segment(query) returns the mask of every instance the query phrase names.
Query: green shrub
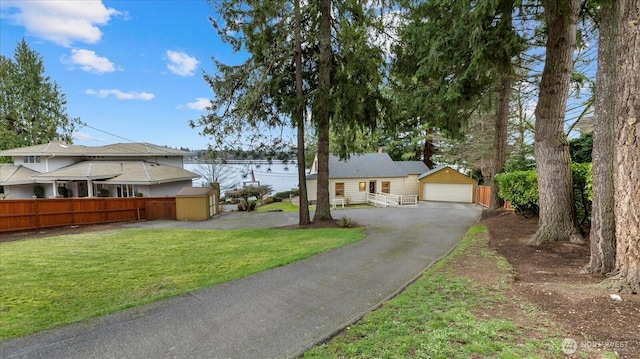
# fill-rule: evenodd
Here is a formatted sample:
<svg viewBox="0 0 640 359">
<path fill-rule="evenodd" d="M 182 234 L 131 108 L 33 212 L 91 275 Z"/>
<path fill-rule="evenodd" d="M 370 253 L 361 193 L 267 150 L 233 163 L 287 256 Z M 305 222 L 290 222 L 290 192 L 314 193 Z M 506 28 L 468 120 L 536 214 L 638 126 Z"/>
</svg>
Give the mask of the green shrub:
<svg viewBox="0 0 640 359">
<path fill-rule="evenodd" d="M 44 188 L 40 186 L 36 186 L 35 188 L 34 186 L 34 194 L 36 197 L 37 198 L 44 198 L 44 192 L 45 194 Z"/>
<path fill-rule="evenodd" d="M 495 178 L 498 184 L 499 196 L 510 203 L 514 208 L 517 214 L 521 214 L 527 217 L 538 215 L 539 211 L 539 200 L 537 184 L 537 175 L 535 170 L 519 171 L 507 172 L 498 174 Z"/>
<path fill-rule="evenodd" d="M 590 222 L 592 206 L 592 163 L 572 163 L 572 170 L 575 207 L 579 225 Z"/>
<path fill-rule="evenodd" d="M 501 173 L 496 176 L 499 190 L 499 196 L 505 200 L 510 202 L 515 209 L 517 213 L 526 216 L 533 216 L 539 214 L 539 200 L 537 178 L 536 170 L 529 171 L 517 171 Z M 572 171 L 574 195 L 574 202 L 579 226 L 590 221 L 592 194 L 592 167 L 590 163 L 577 164 L 573 162 L 572 167 Z"/>
<path fill-rule="evenodd" d="M 350 228 L 351 226 L 351 218 L 344 216 L 342 216 L 339 221 L 339 226 L 343 228 Z"/>
<path fill-rule="evenodd" d="M 292 190 L 288 191 L 278 192 L 274 195 L 274 197 L 283 199 L 298 196 L 299 194 L 299 190 Z"/>
</svg>

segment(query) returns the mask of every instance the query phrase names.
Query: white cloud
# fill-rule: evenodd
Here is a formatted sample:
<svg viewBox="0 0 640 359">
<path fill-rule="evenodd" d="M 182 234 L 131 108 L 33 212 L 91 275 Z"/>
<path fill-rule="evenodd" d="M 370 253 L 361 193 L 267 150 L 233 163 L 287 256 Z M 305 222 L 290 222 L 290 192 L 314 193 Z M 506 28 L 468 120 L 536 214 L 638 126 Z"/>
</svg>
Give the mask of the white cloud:
<svg viewBox="0 0 640 359">
<path fill-rule="evenodd" d="M 81 2 L 73 1 L 54 1 L 32 0 L 28 1 L 20 0 L 2 0 L 3 16 L 16 24 L 24 27 L 29 35 L 48 40 L 63 46 L 69 46 L 76 41 L 92 44 L 97 42 L 101 39 L 102 33 L 99 27 L 107 24 L 113 16 L 124 14 L 112 8 L 106 8 L 102 1 L 86 0 Z M 4 9 L 18 9 L 9 11 Z"/>
<path fill-rule="evenodd" d="M 153 99 L 156 95 L 145 92 L 124 92 L 120 90 L 116 89 L 104 89 L 96 91 L 92 89 L 88 89 L 84 92 L 89 95 L 93 95 L 101 98 L 105 98 L 111 95 L 115 96 L 118 100 L 149 100 Z"/>
<path fill-rule="evenodd" d="M 195 110 L 201 111 L 206 109 L 210 104 L 210 99 L 204 98 L 195 98 L 197 99 L 193 102 L 187 103 L 186 106 L 179 106 L 179 108 L 186 107 L 190 109 Z"/>
<path fill-rule="evenodd" d="M 183 52 L 178 52 L 170 50 L 167 50 L 166 53 L 168 61 L 167 68 L 173 73 L 177 75 L 184 76 L 191 76 L 193 75 L 197 65 L 200 63 L 195 57 L 192 57 L 187 54 Z"/>
<path fill-rule="evenodd" d="M 108 58 L 99 56 L 93 51 L 81 49 L 71 49 L 71 57 L 63 56 L 61 60 L 64 63 L 71 65 L 78 65 L 83 71 L 92 72 L 100 74 L 115 71 L 114 65 Z"/>
</svg>

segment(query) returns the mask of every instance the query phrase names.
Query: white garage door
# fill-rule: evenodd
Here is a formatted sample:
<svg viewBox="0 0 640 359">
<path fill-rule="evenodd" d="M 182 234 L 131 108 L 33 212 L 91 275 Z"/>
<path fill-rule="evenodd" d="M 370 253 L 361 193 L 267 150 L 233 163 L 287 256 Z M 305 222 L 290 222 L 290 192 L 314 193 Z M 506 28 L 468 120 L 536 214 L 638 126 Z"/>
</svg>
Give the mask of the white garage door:
<svg viewBox="0 0 640 359">
<path fill-rule="evenodd" d="M 425 183 L 423 190 L 424 199 L 430 201 L 457 202 L 464 202 L 469 203 L 473 202 L 472 193 L 473 193 L 471 184 L 459 184 L 437 183 Z"/>
</svg>

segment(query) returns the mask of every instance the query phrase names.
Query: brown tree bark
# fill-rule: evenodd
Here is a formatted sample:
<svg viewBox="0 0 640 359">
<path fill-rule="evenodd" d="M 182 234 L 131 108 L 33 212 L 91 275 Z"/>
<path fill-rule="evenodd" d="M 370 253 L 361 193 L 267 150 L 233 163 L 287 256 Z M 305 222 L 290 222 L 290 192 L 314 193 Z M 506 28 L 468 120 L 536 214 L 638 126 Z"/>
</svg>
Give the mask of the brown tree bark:
<svg viewBox="0 0 640 359">
<path fill-rule="evenodd" d="M 501 58 L 501 72 L 500 87 L 496 112 L 493 158 L 491 172 L 491 187 L 489 209 L 491 211 L 501 209 L 504 205 L 504 200 L 499 197 L 497 183 L 494 179 L 497 174 L 502 172 L 507 158 L 507 143 L 508 131 L 507 127 L 509 119 L 512 78 L 511 53 L 504 53 Z M 500 12 L 502 16 L 501 20 L 501 24 L 504 33 L 512 32 L 512 23 L 513 1 L 502 1 Z"/>
<path fill-rule="evenodd" d="M 615 234 L 617 243 L 615 275 L 604 282 L 618 291 L 640 294 L 640 0 L 627 0 L 624 6 L 620 36 L 620 56 L 618 64 L 619 73 L 618 100 L 618 115 L 616 120 L 614 176 L 615 204 L 614 208 L 616 228 Z"/>
<path fill-rule="evenodd" d="M 431 139 L 430 136 L 434 132 L 433 130 L 429 130 L 425 139 L 425 143 L 423 149 L 423 161 L 425 164 L 429 169 L 433 169 L 434 165 L 433 160 L 432 162 L 432 157 L 435 153 L 436 148 Z"/>
<path fill-rule="evenodd" d="M 305 113 L 304 106 L 302 68 L 301 27 L 301 19 L 300 0 L 294 0 L 295 34 L 295 49 L 294 60 L 295 64 L 296 92 L 297 106 L 296 110 L 297 132 L 297 159 L 298 171 L 299 193 L 299 225 L 303 226 L 310 223 L 310 217 L 306 181 L 305 154 L 304 128 L 305 124 L 304 113 Z"/>
<path fill-rule="evenodd" d="M 539 228 L 528 244 L 536 245 L 553 240 L 577 242 L 583 242 L 576 225 L 576 216 L 572 183 L 571 161 L 566 137 L 563 129 L 565 113 L 573 65 L 573 53 L 576 41 L 577 19 L 580 0 L 561 1 L 547 0 L 543 1 L 547 30 L 546 57 L 535 114 L 536 118 L 534 147 L 537 169 L 540 207 Z"/>
<path fill-rule="evenodd" d="M 596 79 L 596 101 L 595 105 L 592 160 L 593 191 L 592 208 L 592 218 L 590 234 L 590 256 L 589 272 L 605 274 L 611 272 L 615 266 L 615 254 L 616 250 L 615 237 L 614 192 L 614 135 L 615 119 L 617 115 L 617 104 L 618 78 L 617 63 L 619 48 L 619 31 L 622 15 L 622 9 L 621 2 L 616 0 L 606 0 L 601 2 L 601 6 L 598 48 L 598 65 Z"/>
<path fill-rule="evenodd" d="M 317 130 L 318 138 L 318 161 L 317 184 L 317 198 L 316 211 L 314 217 L 314 221 L 332 220 L 329 196 L 329 170 L 328 166 L 329 156 L 330 97 L 331 83 L 330 75 L 331 57 L 331 0 L 320 0 L 320 28 L 319 71 L 318 108 Z"/>
</svg>

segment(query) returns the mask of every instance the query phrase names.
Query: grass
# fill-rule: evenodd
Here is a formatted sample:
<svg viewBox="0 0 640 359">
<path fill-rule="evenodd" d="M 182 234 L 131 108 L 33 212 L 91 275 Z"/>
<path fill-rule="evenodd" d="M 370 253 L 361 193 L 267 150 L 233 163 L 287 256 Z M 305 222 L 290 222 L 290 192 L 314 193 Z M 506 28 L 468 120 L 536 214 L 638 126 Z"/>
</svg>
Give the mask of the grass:
<svg viewBox="0 0 640 359">
<path fill-rule="evenodd" d="M 0 339 L 21 336 L 63 324 L 98 316 L 209 286 L 296 261 L 329 249 L 351 243 L 365 237 L 361 229 L 329 229 L 295 230 L 259 229 L 223 231 L 200 230 L 125 229 L 3 243 L 0 243 Z"/>
<path fill-rule="evenodd" d="M 282 211 L 285 212 L 298 212 L 299 208 L 298 206 L 294 205 L 290 202 L 286 202 L 282 201 L 284 202 L 275 202 L 267 205 L 263 205 L 256 208 L 256 212 Z"/>
<path fill-rule="evenodd" d="M 487 246 L 485 227 L 477 225 L 471 228 L 465 237 L 451 255 L 436 264 L 402 293 L 345 330 L 329 342 L 315 347 L 305 354 L 305 358 L 482 358 L 565 358 L 560 347 L 562 336 L 554 330 L 552 324 L 535 327 L 523 326 L 506 317 L 480 314 L 484 311 L 502 308 L 510 304 L 506 292 L 509 288 L 513 270 L 505 260 Z M 474 267 L 481 257 L 484 261 L 481 269 L 496 274 L 493 283 L 480 283 L 469 276 L 461 275 L 466 270 L 475 271 Z M 527 317 L 530 313 L 522 311 L 522 316 Z"/>
</svg>

